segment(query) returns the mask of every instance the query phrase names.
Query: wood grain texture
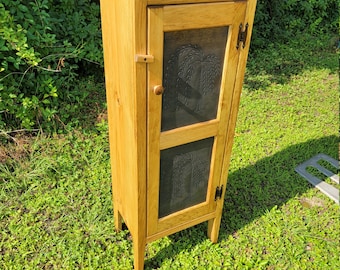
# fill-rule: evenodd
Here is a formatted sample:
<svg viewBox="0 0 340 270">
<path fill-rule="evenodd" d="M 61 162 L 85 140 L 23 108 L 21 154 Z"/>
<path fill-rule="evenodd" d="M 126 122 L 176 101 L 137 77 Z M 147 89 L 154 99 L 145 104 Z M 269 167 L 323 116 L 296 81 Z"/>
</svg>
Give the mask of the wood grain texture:
<svg viewBox="0 0 340 270">
<path fill-rule="evenodd" d="M 120 214 L 130 230 L 134 240 L 135 269 L 143 269 L 144 261 L 144 252 L 146 237 L 146 104 L 146 70 L 145 63 L 136 63 L 134 58 L 136 54 L 146 54 L 146 1 L 125 0 L 121 1 L 101 0 L 101 10 L 105 74 L 108 111 L 110 151 L 112 174 L 112 187 L 116 229 L 121 227 Z"/>
<path fill-rule="evenodd" d="M 201 214 L 197 216 L 193 216 L 191 220 L 184 222 L 179 222 L 175 224 L 173 224 L 173 227 L 168 227 L 170 228 L 161 231 L 152 235 L 148 235 L 147 239 L 147 243 L 154 241 L 162 237 L 170 235 L 180 231 L 191 227 L 201 223 L 212 219 L 216 217 L 216 213 L 213 212 L 206 215 L 202 215 L 202 212 Z"/>
<path fill-rule="evenodd" d="M 225 2 L 235 2 L 235 0 L 152 0 L 148 0 L 147 3 L 149 5 L 163 5 L 182 4 L 191 4 L 204 3 L 208 3 Z M 236 0 L 237 1 L 246 1 L 244 0 Z"/>
<path fill-rule="evenodd" d="M 162 150 L 180 145 L 200 140 L 206 138 L 210 137 L 214 137 L 217 133 L 219 121 L 215 120 L 204 122 L 191 125 L 167 131 L 161 133 L 160 140 L 160 150 Z"/>
<path fill-rule="evenodd" d="M 148 10 L 148 53 L 154 56 L 154 63 L 148 65 L 148 85 L 147 89 L 148 97 L 148 118 L 147 123 L 148 127 L 148 131 L 147 166 L 148 167 L 147 174 L 147 189 L 148 193 L 147 202 L 147 220 L 148 218 L 147 231 L 148 235 L 153 234 L 157 229 L 157 222 L 149 222 L 152 220 L 157 220 L 158 214 L 159 187 L 160 163 L 160 156 L 159 147 L 161 124 L 159 118 L 161 114 L 161 104 L 162 96 L 156 95 L 152 92 L 155 85 L 162 85 L 162 63 L 163 57 L 162 53 L 163 49 L 163 8 L 153 8 Z M 152 145 L 155 147 L 148 147 Z"/>
<path fill-rule="evenodd" d="M 234 22 L 234 18 L 239 7 L 246 4 L 245 2 L 239 2 L 235 3 L 229 2 L 225 2 L 221 3 L 204 4 L 186 5 L 182 5 L 164 6 L 164 31 L 171 31 L 187 29 L 193 29 L 214 27 L 221 26 L 230 25 Z"/>
</svg>

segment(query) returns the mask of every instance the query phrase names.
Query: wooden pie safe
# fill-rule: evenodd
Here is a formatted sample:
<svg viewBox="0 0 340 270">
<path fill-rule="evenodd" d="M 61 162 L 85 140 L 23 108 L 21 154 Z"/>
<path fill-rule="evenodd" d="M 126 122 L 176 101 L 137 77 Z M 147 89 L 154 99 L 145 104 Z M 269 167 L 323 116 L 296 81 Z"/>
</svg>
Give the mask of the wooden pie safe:
<svg viewBox="0 0 340 270">
<path fill-rule="evenodd" d="M 202 222 L 208 221 L 208 238 L 217 243 L 235 126 L 256 4 L 256 0 L 233 1 L 193 0 L 101 0 L 102 32 L 103 38 L 106 89 L 107 94 L 114 216 L 115 228 L 120 230 L 124 221 L 132 234 L 135 269 L 143 269 L 145 245 L 149 242 L 184 229 Z"/>
</svg>

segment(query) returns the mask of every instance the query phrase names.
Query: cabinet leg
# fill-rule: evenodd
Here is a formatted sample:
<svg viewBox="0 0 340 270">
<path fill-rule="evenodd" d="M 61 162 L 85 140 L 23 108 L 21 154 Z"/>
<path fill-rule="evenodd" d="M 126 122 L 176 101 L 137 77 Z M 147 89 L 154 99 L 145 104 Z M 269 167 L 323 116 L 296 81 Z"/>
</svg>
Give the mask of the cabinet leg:
<svg viewBox="0 0 340 270">
<path fill-rule="evenodd" d="M 145 251 L 146 243 L 145 238 L 141 239 L 134 239 L 133 237 L 133 243 L 134 261 L 134 269 L 137 270 L 143 270 L 144 268 Z"/>
<path fill-rule="evenodd" d="M 120 213 L 119 214 L 119 210 L 114 207 L 114 224 L 116 231 L 121 231 L 122 229 L 122 217 Z"/>
<path fill-rule="evenodd" d="M 208 221 L 208 236 L 213 243 L 217 243 L 218 239 L 219 232 L 221 221 L 221 215 L 220 215 L 215 218 Z"/>
</svg>

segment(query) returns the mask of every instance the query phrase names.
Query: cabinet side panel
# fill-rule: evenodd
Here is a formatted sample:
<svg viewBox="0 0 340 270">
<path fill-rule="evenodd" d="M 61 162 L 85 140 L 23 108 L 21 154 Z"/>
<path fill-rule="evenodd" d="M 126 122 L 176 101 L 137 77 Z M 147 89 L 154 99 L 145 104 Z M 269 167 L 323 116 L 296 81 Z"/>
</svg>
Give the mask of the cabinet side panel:
<svg viewBox="0 0 340 270">
<path fill-rule="evenodd" d="M 112 176 L 112 188 L 114 204 L 114 208 L 119 210 L 132 233 L 139 227 L 143 229 L 139 221 L 146 218 L 139 214 L 145 215 L 145 142 L 146 138 L 145 117 L 145 68 L 134 62 L 135 53 L 141 53 L 143 45 L 145 50 L 145 43 L 139 39 L 143 36 L 145 41 L 145 28 L 143 31 L 143 25 L 145 21 L 140 14 L 136 19 L 136 5 L 143 5 L 131 0 L 119 1 L 101 0 L 101 10 L 106 88 L 108 112 L 111 166 Z"/>
</svg>

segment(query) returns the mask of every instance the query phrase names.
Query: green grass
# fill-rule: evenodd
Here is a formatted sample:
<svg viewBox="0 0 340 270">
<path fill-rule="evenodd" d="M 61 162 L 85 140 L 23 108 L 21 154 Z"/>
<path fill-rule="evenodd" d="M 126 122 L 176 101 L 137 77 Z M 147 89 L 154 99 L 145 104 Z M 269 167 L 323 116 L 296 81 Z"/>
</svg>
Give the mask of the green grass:
<svg viewBox="0 0 340 270">
<path fill-rule="evenodd" d="M 148 244 L 146 248 L 145 269 L 339 269 L 340 236 L 339 206 L 316 189 L 294 171 L 295 167 L 318 153 L 323 153 L 338 158 L 338 93 L 337 56 L 329 50 L 312 50 L 312 43 L 293 43 L 273 46 L 250 57 L 245 85 L 241 100 L 219 240 L 218 244 L 212 244 L 206 237 L 207 223 L 202 224 Z M 111 198 L 111 187 L 107 125 L 104 121 L 84 130 L 74 128 L 64 135 L 13 136 L 16 142 L 3 139 L 0 148 L 0 269 L 132 269 L 133 261 L 131 238 L 127 229 L 119 233 L 114 232 Z M 92 112 L 87 122 L 96 122 Z"/>
</svg>

